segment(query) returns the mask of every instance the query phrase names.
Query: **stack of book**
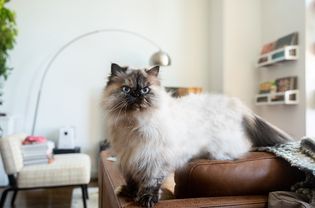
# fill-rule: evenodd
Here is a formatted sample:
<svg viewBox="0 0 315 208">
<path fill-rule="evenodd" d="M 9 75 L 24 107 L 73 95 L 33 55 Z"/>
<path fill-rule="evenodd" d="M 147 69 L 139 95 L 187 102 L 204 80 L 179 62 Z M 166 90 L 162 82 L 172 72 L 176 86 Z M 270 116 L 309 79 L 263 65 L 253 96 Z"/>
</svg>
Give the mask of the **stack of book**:
<svg viewBox="0 0 315 208">
<path fill-rule="evenodd" d="M 294 32 L 294 33 L 289 34 L 280 38 L 275 41 L 268 43 L 263 46 L 261 50 L 261 55 L 272 52 L 273 51 L 282 48 L 286 46 L 291 46 L 298 45 L 298 32 Z M 264 60 L 260 60 L 259 63 L 264 62 Z"/>
<path fill-rule="evenodd" d="M 25 166 L 39 164 L 46 164 L 50 163 L 53 159 L 53 154 L 52 154 L 54 146 L 54 143 L 50 141 L 47 141 L 43 143 L 35 143 L 22 145 L 22 148 L 23 162 Z"/>
</svg>

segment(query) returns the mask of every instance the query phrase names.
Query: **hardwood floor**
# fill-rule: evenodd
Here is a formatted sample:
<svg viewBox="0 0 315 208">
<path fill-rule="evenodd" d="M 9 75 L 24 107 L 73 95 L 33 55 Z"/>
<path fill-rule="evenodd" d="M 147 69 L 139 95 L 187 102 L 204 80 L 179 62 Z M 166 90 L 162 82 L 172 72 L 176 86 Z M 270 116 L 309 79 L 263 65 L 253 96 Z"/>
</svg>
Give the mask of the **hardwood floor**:
<svg viewBox="0 0 315 208">
<path fill-rule="evenodd" d="M 16 199 L 15 202 L 14 208 L 70 208 L 71 206 L 72 192 L 73 188 L 66 187 L 66 188 L 43 189 L 36 190 L 20 191 L 19 191 Z M 14 193 L 10 192 L 7 197 L 6 202 L 4 207 L 6 208 L 10 208 L 11 206 L 10 207 L 11 198 L 13 194 Z M 89 184 L 89 187 L 97 187 L 97 182 L 98 181 L 94 180 Z M 2 194 L 3 190 L 4 189 L 0 189 L 0 193 Z"/>
</svg>

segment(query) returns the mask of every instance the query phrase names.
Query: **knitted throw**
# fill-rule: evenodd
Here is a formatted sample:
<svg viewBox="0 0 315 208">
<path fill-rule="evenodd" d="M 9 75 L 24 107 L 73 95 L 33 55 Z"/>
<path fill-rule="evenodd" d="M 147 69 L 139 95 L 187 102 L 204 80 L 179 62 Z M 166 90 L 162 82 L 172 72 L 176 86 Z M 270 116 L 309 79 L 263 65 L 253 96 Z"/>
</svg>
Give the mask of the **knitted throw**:
<svg viewBox="0 0 315 208">
<path fill-rule="evenodd" d="M 305 181 L 300 182 L 296 184 L 291 187 L 292 191 L 294 191 L 304 196 L 307 201 L 311 204 L 315 204 L 315 139 L 304 137 L 301 141 L 291 142 L 270 147 L 264 147 L 258 148 L 258 151 L 265 151 L 273 153 L 289 162 L 292 166 L 296 167 L 306 173 L 306 177 Z"/>
</svg>

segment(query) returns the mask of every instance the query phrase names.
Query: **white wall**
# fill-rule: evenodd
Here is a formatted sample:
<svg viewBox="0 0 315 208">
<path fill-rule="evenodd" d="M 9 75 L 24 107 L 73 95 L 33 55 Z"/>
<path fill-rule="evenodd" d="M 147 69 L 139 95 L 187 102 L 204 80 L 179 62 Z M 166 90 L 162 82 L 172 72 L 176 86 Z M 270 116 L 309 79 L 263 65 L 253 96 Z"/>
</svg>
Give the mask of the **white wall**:
<svg viewBox="0 0 315 208">
<path fill-rule="evenodd" d="M 315 127 L 315 69 L 315 28 L 315 2 L 312 0 L 306 0 L 306 17 L 305 52 L 305 66 L 306 98 L 306 135 L 310 136 L 315 137 L 315 130 L 314 125 Z"/>
<path fill-rule="evenodd" d="M 172 66 L 162 69 L 162 77 L 164 85 L 173 86 L 200 86 L 208 90 L 209 67 L 208 69 L 209 47 L 208 39 L 209 33 L 209 2 L 205 0 L 158 0 L 134 0 L 130 1 L 116 0 L 71 0 L 67 1 L 59 0 L 52 1 L 34 0 L 22 1 L 12 0 L 9 6 L 16 11 L 19 34 L 16 46 L 11 55 L 11 62 L 14 69 L 6 85 L 5 92 L 6 109 L 8 113 L 19 117 L 23 122 L 22 130 L 29 133 L 32 123 L 35 101 L 40 77 L 48 61 L 56 51 L 65 43 L 80 34 L 101 28 L 119 28 L 134 31 L 153 40 L 172 56 Z M 103 134 L 102 117 L 99 106 L 99 100 L 101 91 L 104 86 L 110 63 L 113 62 L 140 67 L 146 66 L 150 55 L 156 50 L 152 45 L 136 37 L 124 34 L 108 33 L 87 38 L 80 41 L 70 47 L 61 54 L 53 65 L 45 82 L 36 131 L 36 134 L 44 135 L 51 139 L 56 141 L 58 128 L 68 125 L 76 127 L 77 139 L 77 144 L 82 146 L 83 152 L 89 153 L 93 160 L 93 172 L 95 176 L 98 142 L 104 139 Z"/>
<path fill-rule="evenodd" d="M 240 0 L 236 1 L 230 0 L 211 0 L 211 11 L 212 13 L 210 17 L 211 29 L 210 38 L 210 65 L 211 69 L 210 80 L 210 87 L 211 91 L 219 92 L 240 98 L 244 102 L 252 109 L 255 109 L 254 100 L 254 96 L 256 92 L 256 82 L 255 61 L 261 44 L 260 37 L 260 0 Z"/>
<path fill-rule="evenodd" d="M 210 39 L 209 46 L 209 69 L 210 73 L 209 80 L 209 87 L 212 92 L 221 93 L 223 92 L 223 54 L 223 12 L 224 8 L 223 7 L 223 0 L 210 0 L 210 26 L 209 41 Z"/>
<path fill-rule="evenodd" d="M 258 113 L 263 117 L 284 130 L 297 137 L 305 136 L 305 127 L 306 123 L 305 114 L 305 38 L 305 2 L 300 0 L 261 0 L 261 25 L 262 43 L 267 43 L 275 40 L 283 36 L 296 31 L 299 32 L 299 41 L 300 53 L 299 60 L 295 62 L 287 62 L 266 68 L 260 69 L 256 69 L 259 73 L 259 82 L 267 81 L 286 76 L 298 76 L 298 87 L 300 91 L 300 102 L 298 105 L 290 106 L 279 105 L 271 106 L 259 106 Z"/>
<path fill-rule="evenodd" d="M 255 61 L 257 57 L 257 52 L 259 51 L 261 43 L 260 16 L 261 9 L 260 0 L 240 0 L 236 1 L 228 0 L 224 1 L 223 34 L 224 34 L 223 47 L 223 54 L 224 84 L 223 82 L 224 89 L 224 93 L 230 95 L 238 97 L 252 109 L 255 110 L 254 100 L 254 96 L 257 90 L 256 82 L 257 78 L 257 74 L 255 70 Z"/>
</svg>

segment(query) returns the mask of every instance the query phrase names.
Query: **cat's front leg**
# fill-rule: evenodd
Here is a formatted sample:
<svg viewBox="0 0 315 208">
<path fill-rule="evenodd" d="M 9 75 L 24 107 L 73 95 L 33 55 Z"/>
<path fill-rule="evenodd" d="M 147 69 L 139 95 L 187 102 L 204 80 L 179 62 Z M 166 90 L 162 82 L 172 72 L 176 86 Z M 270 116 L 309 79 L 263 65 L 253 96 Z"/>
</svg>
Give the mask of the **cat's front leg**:
<svg viewBox="0 0 315 208">
<path fill-rule="evenodd" d="M 138 188 L 139 186 L 137 182 L 132 177 L 129 176 L 125 177 L 126 183 L 126 185 L 121 186 L 115 191 L 117 195 L 125 197 L 135 198 L 137 195 L 139 188 Z"/>
<path fill-rule="evenodd" d="M 164 179 L 164 177 L 158 177 L 160 178 L 150 179 L 145 182 L 140 184 L 138 194 L 137 192 L 136 202 L 137 202 L 143 207 L 151 208 L 158 202 L 159 198 L 159 193 L 161 185 Z"/>
</svg>

